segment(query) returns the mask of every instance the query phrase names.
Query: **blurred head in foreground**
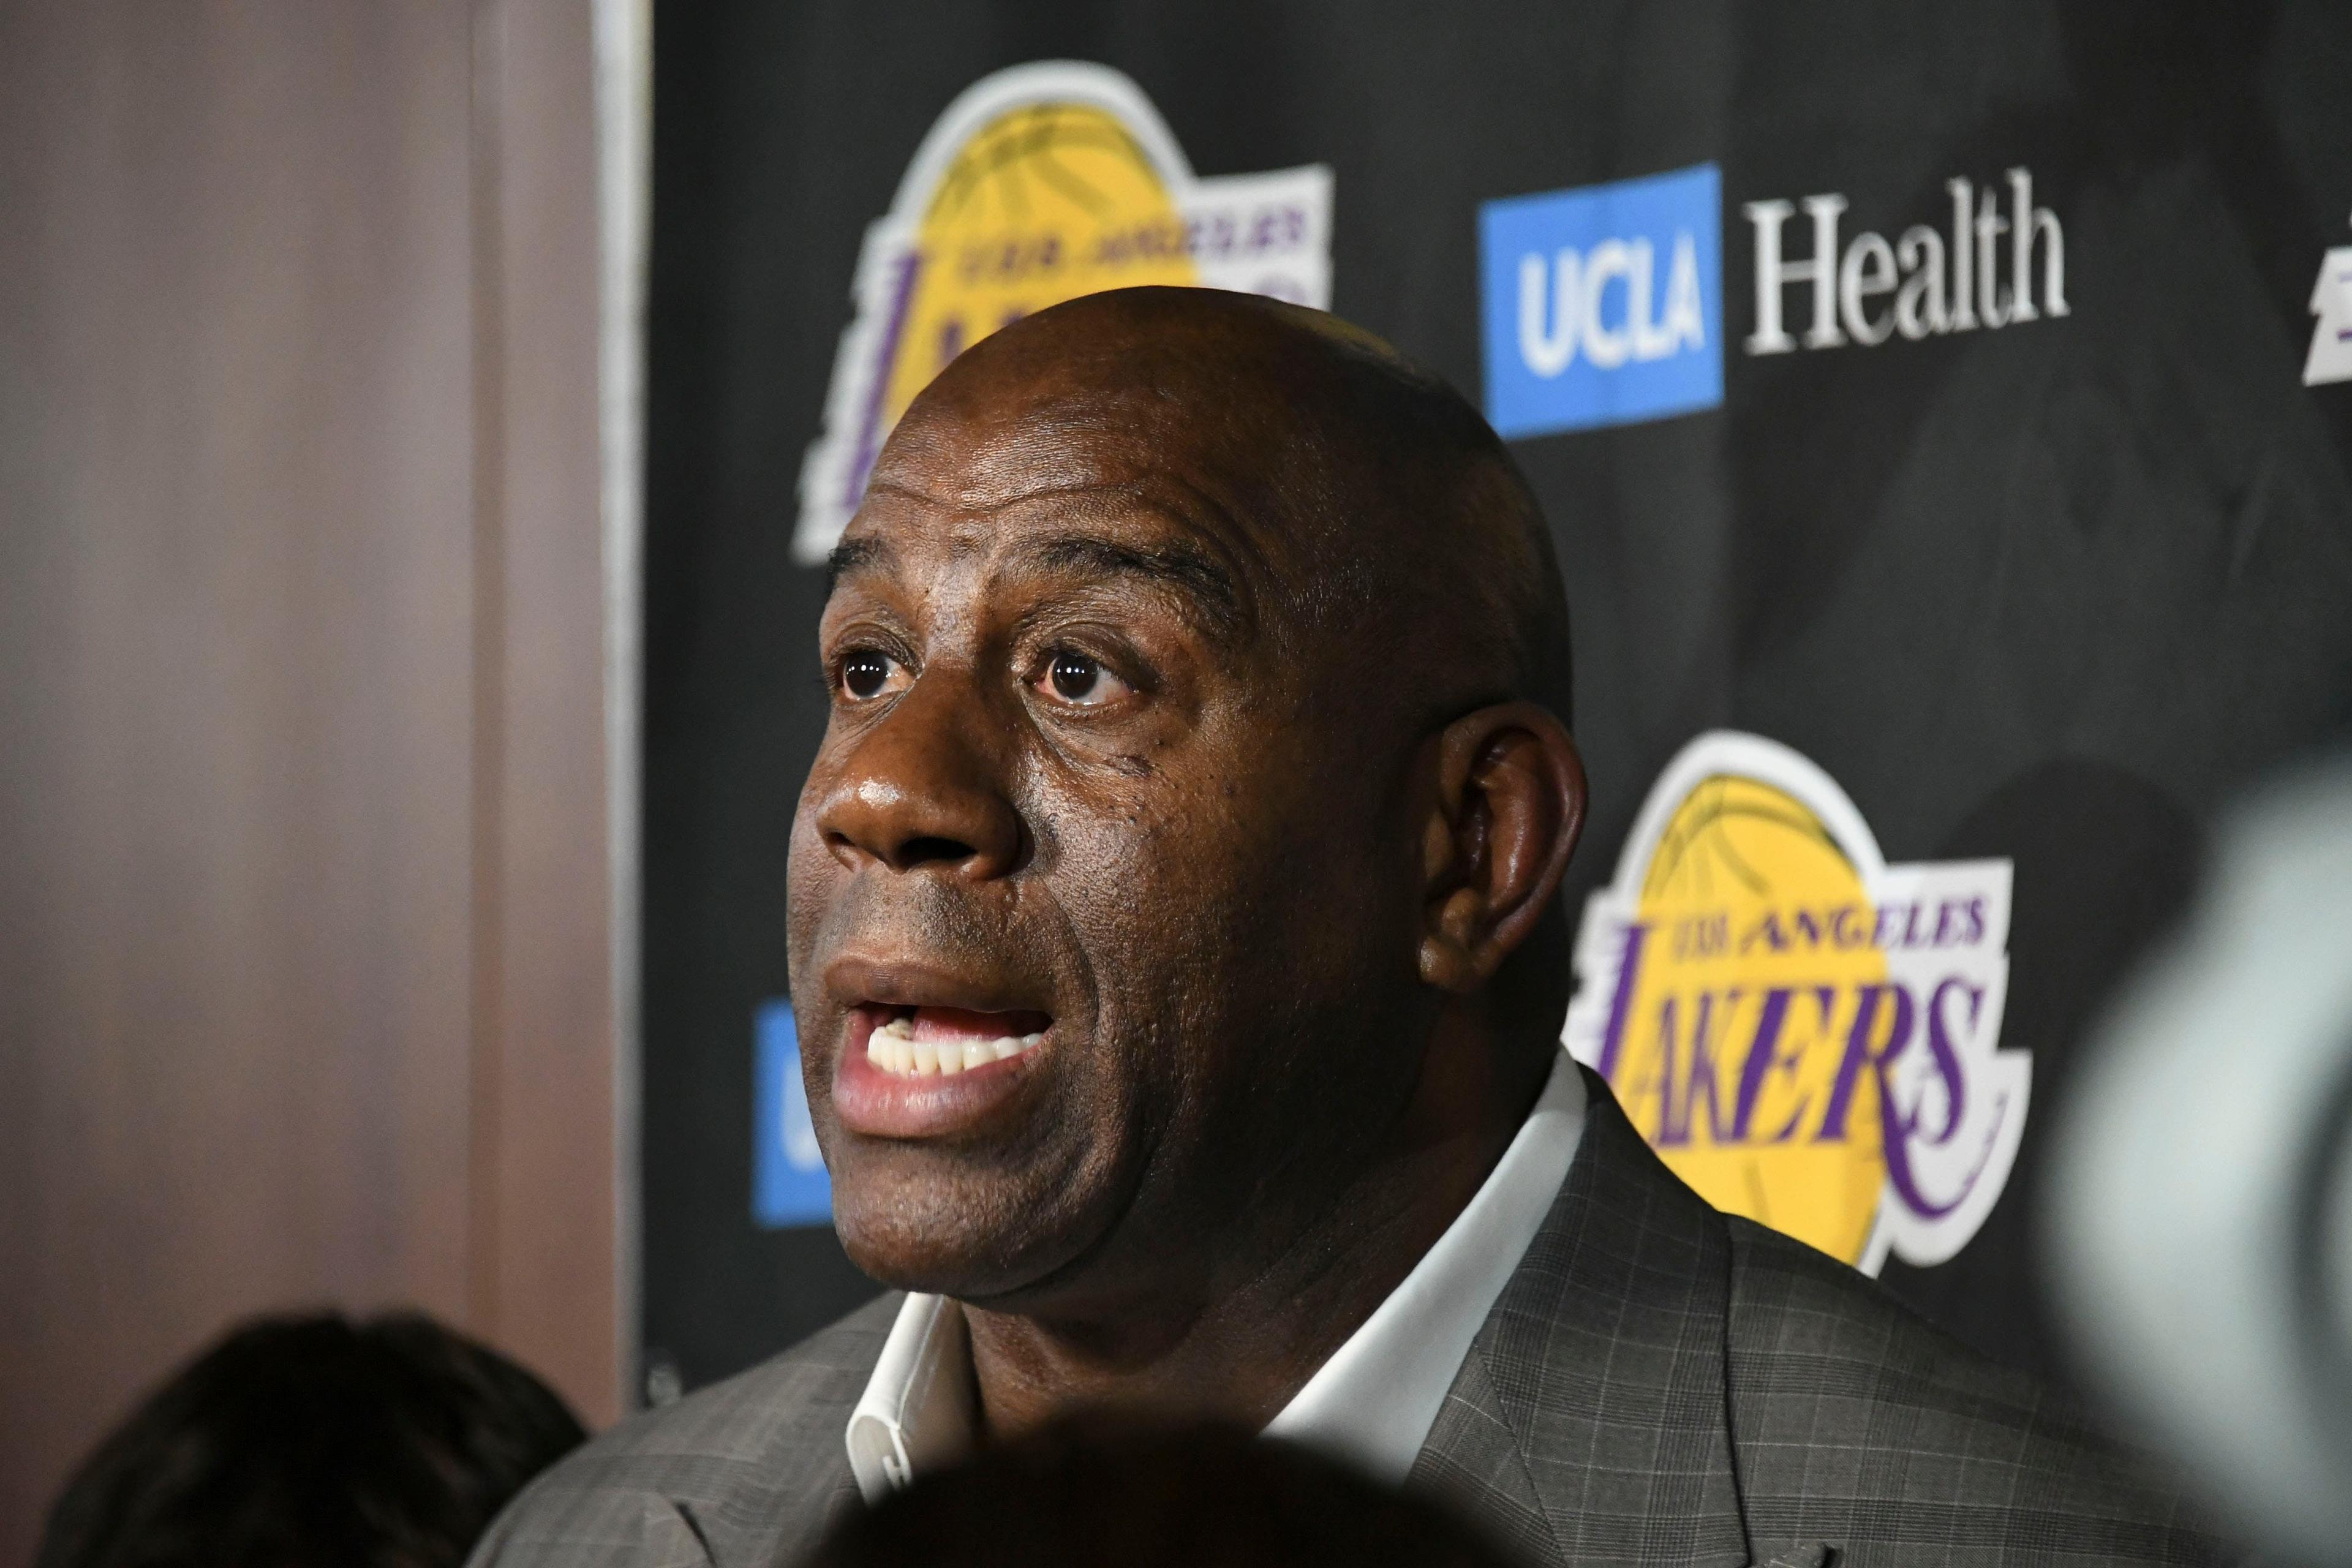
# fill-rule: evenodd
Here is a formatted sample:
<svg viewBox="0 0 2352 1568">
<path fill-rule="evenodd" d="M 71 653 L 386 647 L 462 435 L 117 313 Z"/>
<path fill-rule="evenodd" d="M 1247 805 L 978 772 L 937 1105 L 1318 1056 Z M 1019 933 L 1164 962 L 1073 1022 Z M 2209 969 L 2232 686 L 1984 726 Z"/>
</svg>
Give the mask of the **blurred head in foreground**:
<svg viewBox="0 0 2352 1568">
<path fill-rule="evenodd" d="M 584 1439 L 583 1428 L 561 1400 L 522 1367 L 417 1315 L 395 1313 L 356 1325 L 337 1315 L 263 1319 L 237 1330 L 174 1375 L 94 1451 L 55 1504 L 36 1568 L 424 1568 L 458 1564 L 499 1508 L 534 1474 Z"/>
<path fill-rule="evenodd" d="M 1391 1490 L 1307 1449 L 1259 1438 L 1240 1426 L 1214 1424 L 1161 1429 L 1083 1419 L 1057 1424 L 1026 1438 L 984 1450 L 970 1463 L 918 1478 L 907 1490 L 842 1520 L 805 1568 L 1292 1568 L 1322 1563 L 1363 1568 L 1506 1568 L 1507 1559 L 1435 1505 Z"/>
</svg>

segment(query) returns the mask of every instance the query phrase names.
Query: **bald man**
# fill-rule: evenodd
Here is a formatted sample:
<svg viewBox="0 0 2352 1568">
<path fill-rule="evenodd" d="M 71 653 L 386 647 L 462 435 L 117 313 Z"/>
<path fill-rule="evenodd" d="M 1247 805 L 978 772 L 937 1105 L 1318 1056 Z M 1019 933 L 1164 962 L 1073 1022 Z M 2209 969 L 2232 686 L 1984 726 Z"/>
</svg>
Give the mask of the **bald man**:
<svg viewBox="0 0 2352 1568">
<path fill-rule="evenodd" d="M 1545 522 L 1501 443 L 1457 394 L 1336 319 L 1234 293 L 1139 289 L 1087 297 L 1011 325 L 954 361 L 896 427 L 838 551 L 818 642 L 833 716 L 798 805 L 790 870 L 791 977 L 811 1104 L 848 1254 L 893 1292 L 773 1362 L 610 1434 L 538 1484 L 494 1531 L 479 1561 L 507 1564 L 789 1563 L 836 1516 L 991 1443 L 1087 1407 L 1246 1423 L 1448 1501 L 1528 1563 L 2176 1563 L 2211 1555 L 2175 1505 L 2027 1380 L 1989 1364 L 1829 1258 L 1706 1205 L 1650 1154 L 1608 1092 L 1558 1045 L 1570 983 L 1561 881 L 1585 812 L 1585 781 L 1570 731 L 1567 612 Z"/>
</svg>

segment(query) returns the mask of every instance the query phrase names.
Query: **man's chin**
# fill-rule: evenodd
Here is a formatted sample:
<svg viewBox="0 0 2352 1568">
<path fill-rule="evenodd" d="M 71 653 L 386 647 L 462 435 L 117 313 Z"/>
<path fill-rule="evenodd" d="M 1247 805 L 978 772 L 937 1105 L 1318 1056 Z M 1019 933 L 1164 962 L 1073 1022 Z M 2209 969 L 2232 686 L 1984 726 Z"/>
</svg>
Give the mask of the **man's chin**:
<svg viewBox="0 0 2352 1568">
<path fill-rule="evenodd" d="M 1085 1248 L 1038 1228 L 1016 1205 L 978 1201 L 948 1191 L 926 1195 L 895 1193 L 871 1203 L 846 1196 L 836 1187 L 835 1226 L 847 1256 L 862 1271 L 887 1287 L 978 1302 L 1022 1299 Z"/>
</svg>

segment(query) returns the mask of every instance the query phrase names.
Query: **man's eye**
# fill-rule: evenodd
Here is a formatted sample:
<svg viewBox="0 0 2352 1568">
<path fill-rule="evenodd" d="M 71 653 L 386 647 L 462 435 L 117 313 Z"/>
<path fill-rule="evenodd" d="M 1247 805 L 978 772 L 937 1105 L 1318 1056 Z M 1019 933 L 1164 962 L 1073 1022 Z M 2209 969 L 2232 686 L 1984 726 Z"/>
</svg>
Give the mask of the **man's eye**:
<svg viewBox="0 0 2352 1568">
<path fill-rule="evenodd" d="M 1063 650 L 1054 654 L 1041 683 L 1058 700 L 1078 706 L 1097 706 L 1113 700 L 1129 689 L 1126 683 L 1105 668 L 1098 660 L 1076 651 Z"/>
<path fill-rule="evenodd" d="M 843 659 L 840 680 L 842 687 L 851 697 L 862 700 L 870 699 L 882 693 L 888 683 L 894 668 L 893 663 L 887 656 L 870 649 L 856 649 Z"/>
</svg>

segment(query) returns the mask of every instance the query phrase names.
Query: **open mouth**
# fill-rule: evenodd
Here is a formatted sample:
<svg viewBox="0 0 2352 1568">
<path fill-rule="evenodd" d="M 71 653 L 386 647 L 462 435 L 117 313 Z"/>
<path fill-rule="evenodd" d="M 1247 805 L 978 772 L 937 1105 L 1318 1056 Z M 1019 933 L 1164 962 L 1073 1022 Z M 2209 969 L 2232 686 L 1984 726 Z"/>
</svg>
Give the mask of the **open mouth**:
<svg viewBox="0 0 2352 1568">
<path fill-rule="evenodd" d="M 982 1012 L 944 1006 L 887 1006 L 867 1004 L 868 1009 L 881 1016 L 867 1037 L 866 1051 L 869 1063 L 898 1078 L 955 1075 L 1019 1057 L 1041 1044 L 1053 1020 L 1039 1012 Z"/>
</svg>

